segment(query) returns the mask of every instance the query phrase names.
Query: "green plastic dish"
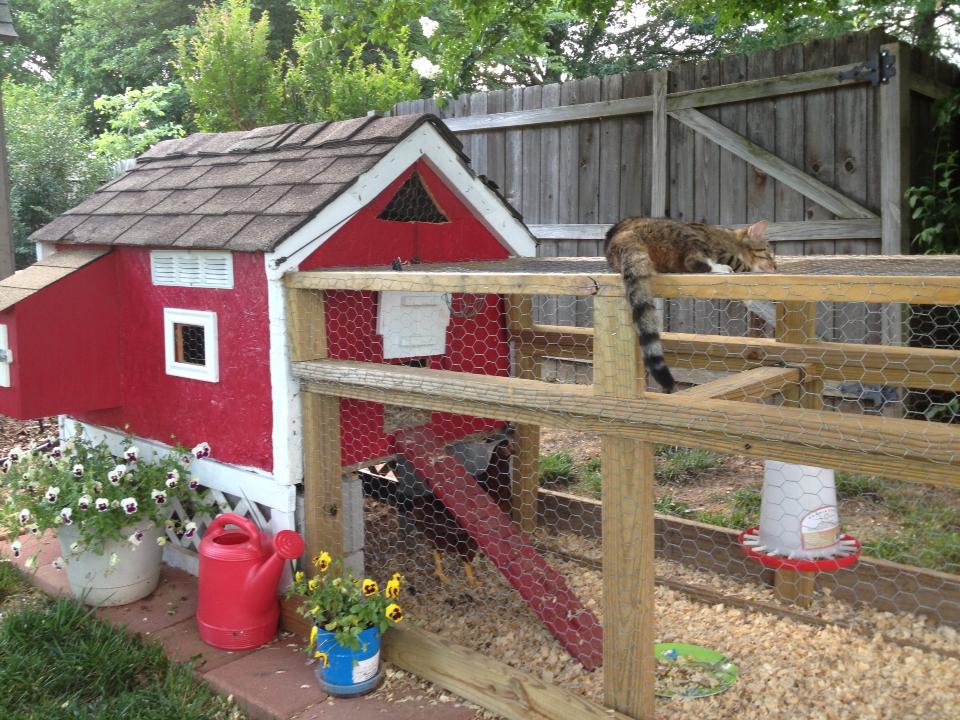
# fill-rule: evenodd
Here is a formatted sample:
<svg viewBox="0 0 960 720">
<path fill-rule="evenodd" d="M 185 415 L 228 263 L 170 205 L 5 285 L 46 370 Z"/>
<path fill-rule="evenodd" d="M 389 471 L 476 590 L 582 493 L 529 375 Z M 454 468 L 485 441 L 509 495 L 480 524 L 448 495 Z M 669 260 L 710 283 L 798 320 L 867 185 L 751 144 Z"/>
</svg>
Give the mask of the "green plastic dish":
<svg viewBox="0 0 960 720">
<path fill-rule="evenodd" d="M 675 652 L 677 656 L 689 656 L 694 660 L 702 671 L 716 679 L 718 684 L 713 687 L 701 686 L 693 686 L 680 690 L 661 690 L 658 683 L 656 695 L 660 697 L 680 697 L 691 698 L 706 697 L 718 694 L 730 688 L 739 677 L 739 669 L 720 652 L 700 646 L 682 643 L 660 643 L 655 645 L 655 656 L 658 661 L 669 661 L 670 656 Z"/>
</svg>

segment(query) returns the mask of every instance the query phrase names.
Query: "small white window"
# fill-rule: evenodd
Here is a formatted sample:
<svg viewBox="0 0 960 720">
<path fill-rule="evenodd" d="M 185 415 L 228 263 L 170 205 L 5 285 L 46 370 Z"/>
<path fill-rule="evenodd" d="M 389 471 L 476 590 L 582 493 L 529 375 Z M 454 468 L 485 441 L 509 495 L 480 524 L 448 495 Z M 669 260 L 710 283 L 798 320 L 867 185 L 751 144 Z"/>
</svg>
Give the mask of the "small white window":
<svg viewBox="0 0 960 720">
<path fill-rule="evenodd" d="M 211 382 L 219 382 L 217 319 L 216 313 L 204 311 L 164 308 L 165 358 L 166 371 L 169 375 Z"/>
<path fill-rule="evenodd" d="M 415 292 L 383 291 L 380 295 L 377 332 L 383 337 L 384 359 L 391 359 L 441 355 L 445 353 L 446 330 L 450 317 L 450 312 L 444 293 L 434 292 Z"/>
<path fill-rule="evenodd" d="M 0 325 L 0 387 L 11 387 L 10 372 L 10 365 L 13 361 L 12 351 L 10 349 L 8 337 L 8 329 L 6 325 Z"/>
<path fill-rule="evenodd" d="M 154 285 L 195 287 L 221 289 L 233 289 L 234 283 L 231 252 L 174 250 L 153 250 L 151 254 L 151 269 L 152 281 Z"/>
</svg>

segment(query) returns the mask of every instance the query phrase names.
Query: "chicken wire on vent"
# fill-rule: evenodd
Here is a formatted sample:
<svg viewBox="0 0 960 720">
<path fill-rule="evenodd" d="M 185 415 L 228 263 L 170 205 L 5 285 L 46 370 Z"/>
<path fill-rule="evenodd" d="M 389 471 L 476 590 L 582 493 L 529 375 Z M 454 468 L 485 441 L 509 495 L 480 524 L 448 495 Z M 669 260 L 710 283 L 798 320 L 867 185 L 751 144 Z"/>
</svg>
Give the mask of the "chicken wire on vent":
<svg viewBox="0 0 960 720">
<path fill-rule="evenodd" d="M 569 295 L 570 282 L 558 280 L 556 294 L 514 296 L 494 281 L 472 293 L 436 291 L 429 281 L 430 266 L 409 266 L 380 289 L 396 294 L 388 326 L 378 316 L 383 296 L 374 291 L 324 291 L 328 358 L 411 370 L 391 374 L 354 364 L 335 377 L 322 369 L 294 368 L 302 379 L 325 382 L 324 399 L 341 390 L 344 397 L 325 407 L 322 444 L 338 443 L 344 484 L 324 498 L 323 508 L 341 506 L 345 555 L 366 575 L 382 580 L 399 571 L 407 578 L 404 611 L 421 628 L 594 699 L 603 699 L 602 656 L 604 627 L 603 563 L 622 539 L 604 537 L 603 512 L 633 512 L 633 508 L 604 506 L 609 483 L 631 478 L 632 467 L 606 472 L 601 459 L 605 422 L 616 437 L 623 421 L 649 428 L 632 439 L 655 441 L 656 638 L 716 647 L 740 664 L 747 686 L 785 688 L 785 675 L 812 691 L 805 679 L 844 666 L 851 654 L 912 660 L 932 681 L 926 689 L 909 677 L 891 694 L 869 660 L 809 701 L 811 718 L 829 702 L 876 703 L 888 717 L 960 701 L 960 694 L 941 678 L 945 660 L 960 652 L 960 498 L 954 484 L 960 446 L 947 444 L 960 422 L 957 307 L 884 302 L 885 287 L 875 286 L 867 302 L 743 301 L 670 297 L 661 304 L 664 354 L 678 381 L 678 393 L 655 423 L 651 410 L 611 400 L 591 424 L 596 405 L 585 406 L 599 388 L 621 384 L 630 366 L 608 362 L 595 369 L 594 297 Z M 731 694 L 704 702 L 704 717 L 761 717 Z M 572 261 L 515 263 L 530 272 L 583 273 L 585 282 L 603 267 Z M 553 419 L 553 424 L 527 425 L 521 396 Z M 509 268 L 511 261 L 436 268 L 470 273 Z M 470 377 L 522 379 L 537 384 L 516 389 Z M 388 332 L 394 346 L 412 348 L 411 355 L 382 359 Z M 823 418 L 840 418 L 829 444 L 822 439 Z M 761 451 L 765 444 L 792 448 L 789 458 Z M 864 449 L 871 451 L 860 468 L 848 459 Z M 500 418 L 481 411 L 499 403 L 506 409 Z M 410 401 L 384 405 L 377 400 L 402 397 Z"/>
</svg>

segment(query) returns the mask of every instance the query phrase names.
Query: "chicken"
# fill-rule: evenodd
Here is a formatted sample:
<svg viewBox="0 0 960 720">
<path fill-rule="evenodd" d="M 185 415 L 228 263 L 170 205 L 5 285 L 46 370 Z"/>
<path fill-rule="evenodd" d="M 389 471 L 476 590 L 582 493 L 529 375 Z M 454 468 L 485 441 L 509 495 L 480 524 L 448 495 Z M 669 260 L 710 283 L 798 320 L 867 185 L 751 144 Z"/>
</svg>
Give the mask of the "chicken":
<svg viewBox="0 0 960 720">
<path fill-rule="evenodd" d="M 451 511 L 430 490 L 410 466 L 401 458 L 396 462 L 395 472 L 398 482 L 397 492 L 388 492 L 384 498 L 396 507 L 402 520 L 410 522 L 423 537 L 432 544 L 436 577 L 443 584 L 449 582 L 442 565 L 442 554 L 455 554 L 463 563 L 468 586 L 475 587 L 479 584 L 471 564 L 479 549 L 477 543 L 459 523 Z M 491 443 L 465 443 L 453 446 L 452 453 L 470 470 L 480 466 L 473 474 L 478 483 L 497 504 L 502 511 L 509 515 L 511 510 L 511 458 L 516 452 L 514 432 L 509 426 L 495 437 Z"/>
</svg>

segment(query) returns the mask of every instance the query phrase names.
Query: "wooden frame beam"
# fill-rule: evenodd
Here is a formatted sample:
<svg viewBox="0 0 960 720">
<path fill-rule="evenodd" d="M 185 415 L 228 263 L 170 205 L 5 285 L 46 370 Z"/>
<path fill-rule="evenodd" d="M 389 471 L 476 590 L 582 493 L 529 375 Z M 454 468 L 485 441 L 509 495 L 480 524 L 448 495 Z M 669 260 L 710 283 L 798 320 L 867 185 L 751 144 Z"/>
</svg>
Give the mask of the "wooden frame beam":
<svg viewBox="0 0 960 720">
<path fill-rule="evenodd" d="M 678 367 L 738 371 L 765 365 L 796 365 L 815 364 L 821 366 L 823 379 L 886 384 L 922 389 L 934 389 L 960 392 L 960 351 L 953 350 L 844 343 L 788 343 L 770 339 L 678 333 L 662 333 L 662 342 L 668 363 Z M 520 339 L 524 347 L 551 356 L 565 359 L 592 360 L 594 329 L 590 328 L 544 325 L 534 325 L 532 329 L 523 332 Z"/>
<path fill-rule="evenodd" d="M 765 238 L 774 243 L 788 241 L 823 240 L 876 239 L 881 238 L 881 222 L 879 218 L 871 219 L 845 219 L 822 221 L 810 221 L 771 223 L 764 234 Z M 603 239 L 612 224 L 540 224 L 527 226 L 538 240 L 596 240 Z M 733 228 L 746 227 L 746 225 L 728 225 Z"/>
<path fill-rule="evenodd" d="M 293 373 L 309 392 L 556 427 L 617 435 L 636 440 L 681 444 L 728 452 L 870 473 L 931 484 L 960 486 L 960 429 L 944 424 L 869 416 L 847 415 L 828 411 L 785 408 L 720 400 L 690 400 L 678 395 L 647 394 L 636 399 L 597 397 L 590 386 L 557 385 L 531 380 L 368 363 L 328 360 L 293 364 Z"/>
<path fill-rule="evenodd" d="M 718 379 L 677 393 L 685 398 L 699 398 L 737 401 L 762 399 L 783 391 L 787 387 L 796 386 L 802 381 L 803 375 L 800 368 L 789 367 L 765 366 L 739 372 L 734 375 Z"/>
<path fill-rule="evenodd" d="M 960 305 L 960 276 L 818 275 L 742 273 L 732 274 L 659 274 L 651 279 L 651 291 L 655 297 L 748 300 L 901 303 L 941 305 Z M 466 293 L 495 293 L 524 295 L 623 296 L 624 292 L 620 276 L 612 273 L 581 274 L 573 273 L 465 271 L 422 271 L 345 270 L 295 272 L 285 274 L 286 288 L 376 291 L 391 290 Z"/>
<path fill-rule="evenodd" d="M 695 109 L 675 109 L 669 115 L 739 157 L 842 218 L 876 218 L 876 214 L 822 182 L 786 162 L 771 152 Z"/>
</svg>

